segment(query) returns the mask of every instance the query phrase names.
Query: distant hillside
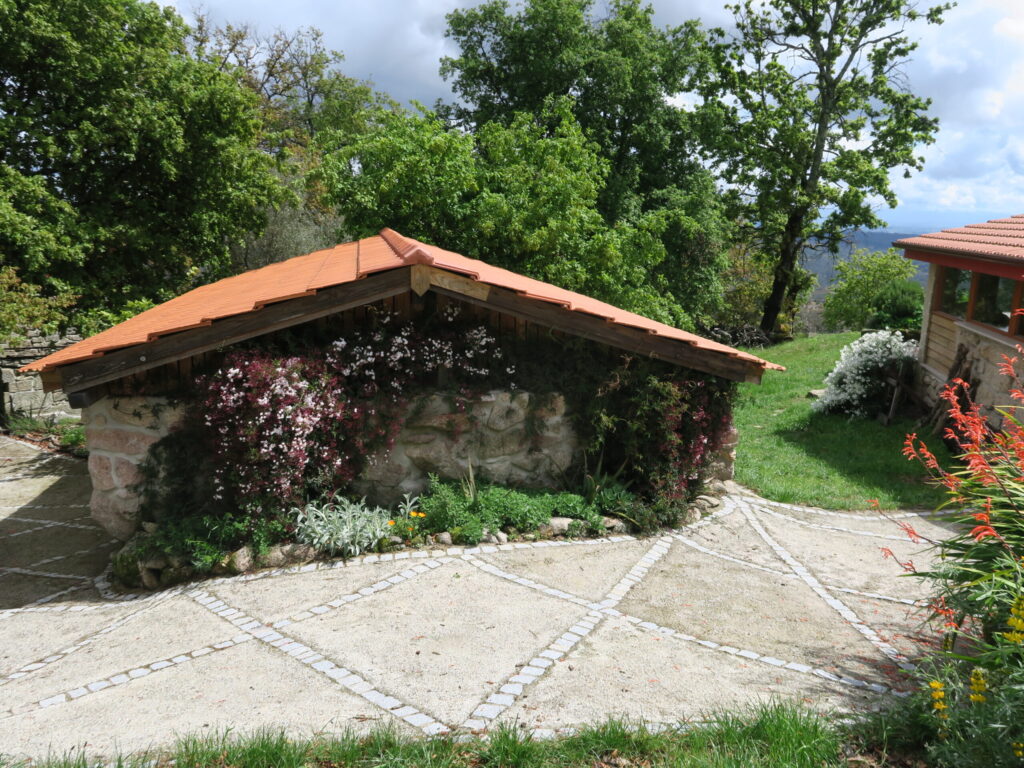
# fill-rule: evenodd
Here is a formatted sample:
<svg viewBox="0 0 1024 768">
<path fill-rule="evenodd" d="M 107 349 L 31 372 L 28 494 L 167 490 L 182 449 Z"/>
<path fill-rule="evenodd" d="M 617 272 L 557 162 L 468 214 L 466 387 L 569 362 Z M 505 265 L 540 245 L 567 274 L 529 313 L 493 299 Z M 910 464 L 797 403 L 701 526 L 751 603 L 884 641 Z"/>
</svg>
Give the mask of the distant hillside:
<svg viewBox="0 0 1024 768">
<path fill-rule="evenodd" d="M 891 247 L 892 242 L 902 238 L 915 236 L 920 233 L 899 233 L 879 230 L 857 231 L 848 241 L 842 244 L 839 255 L 834 256 L 824 253 L 805 252 L 803 265 L 814 273 L 818 279 L 818 285 L 811 299 L 819 301 L 823 299 L 831 282 L 835 276 L 835 264 L 839 261 L 847 260 L 854 249 L 863 248 L 873 251 L 883 251 Z M 915 279 L 924 286 L 927 276 L 927 265 L 919 262 Z"/>
</svg>

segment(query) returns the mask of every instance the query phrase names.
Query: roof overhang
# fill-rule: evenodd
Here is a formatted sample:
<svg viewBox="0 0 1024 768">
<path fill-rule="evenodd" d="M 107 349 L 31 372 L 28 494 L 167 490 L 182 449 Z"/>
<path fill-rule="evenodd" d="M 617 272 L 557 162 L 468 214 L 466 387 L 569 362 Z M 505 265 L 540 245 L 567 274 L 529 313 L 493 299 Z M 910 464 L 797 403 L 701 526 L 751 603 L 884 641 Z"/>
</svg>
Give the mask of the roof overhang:
<svg viewBox="0 0 1024 768">
<path fill-rule="evenodd" d="M 24 367 L 22 371 L 40 371 L 47 389 L 61 388 L 83 405 L 103 386 L 118 379 L 263 335 L 412 291 L 419 294 L 434 291 L 580 337 L 736 381 L 758 382 L 766 369 L 785 369 L 747 353 L 585 296 L 402 236 L 387 228 L 378 235 L 280 262 L 200 287 Z"/>
<path fill-rule="evenodd" d="M 938 249 L 905 248 L 904 256 L 910 259 L 963 270 L 979 272 L 1017 280 L 1024 280 L 1024 263 L 1016 259 L 1001 259 L 997 257 L 972 255 L 966 255 L 962 252 Z M 899 247 L 899 240 L 893 245 Z"/>
</svg>

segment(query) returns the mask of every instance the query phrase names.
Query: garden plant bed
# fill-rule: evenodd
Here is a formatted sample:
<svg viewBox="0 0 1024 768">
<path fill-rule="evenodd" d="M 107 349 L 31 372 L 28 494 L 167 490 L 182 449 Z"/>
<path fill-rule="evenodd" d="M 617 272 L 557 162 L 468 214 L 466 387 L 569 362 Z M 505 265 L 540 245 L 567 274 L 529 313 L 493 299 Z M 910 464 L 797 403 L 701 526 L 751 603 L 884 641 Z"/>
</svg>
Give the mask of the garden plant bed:
<svg viewBox="0 0 1024 768">
<path fill-rule="evenodd" d="M 580 525 L 580 520 L 555 515 L 531 532 L 509 534 L 499 529 L 492 533 L 487 528 L 477 546 L 455 546 L 451 531 L 421 535 L 415 545 L 394 535 L 381 540 L 373 552 L 353 558 L 330 557 L 311 545 L 293 542 L 270 545 L 261 552 L 248 544 L 224 555 L 206 574 L 197 571 L 179 558 L 153 549 L 146 544 L 147 537 L 158 530 L 155 524 L 148 524 L 113 557 L 112 587 L 123 592 L 142 587 L 150 590 L 163 588 L 208 575 L 234 575 L 306 565 L 318 561 L 325 567 L 337 567 L 345 562 L 385 562 L 390 560 L 482 552 L 506 551 L 580 543 L 621 540 L 631 527 L 617 517 L 601 516 L 600 523 L 605 534 L 597 536 Z M 700 494 L 688 508 L 682 522 L 692 524 L 721 507 L 722 501 L 716 495 Z M 723 495 L 729 489 L 726 484 L 717 481 L 709 491 Z"/>
</svg>

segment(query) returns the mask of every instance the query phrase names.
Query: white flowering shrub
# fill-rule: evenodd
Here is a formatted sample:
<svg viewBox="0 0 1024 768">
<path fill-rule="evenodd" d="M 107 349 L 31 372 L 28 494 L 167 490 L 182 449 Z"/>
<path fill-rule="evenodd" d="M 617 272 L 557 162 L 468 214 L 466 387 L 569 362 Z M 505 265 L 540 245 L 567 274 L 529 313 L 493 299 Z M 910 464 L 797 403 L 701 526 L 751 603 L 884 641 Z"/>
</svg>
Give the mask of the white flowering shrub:
<svg viewBox="0 0 1024 768">
<path fill-rule="evenodd" d="M 309 503 L 303 508 L 297 508 L 292 511 L 296 522 L 296 539 L 326 554 L 352 557 L 374 548 L 388 533 L 392 520 L 388 511 L 379 507 L 368 507 L 364 499 L 358 502 L 349 500 L 337 494 L 333 500 L 323 503 Z"/>
<path fill-rule="evenodd" d="M 842 349 L 839 361 L 825 379 L 825 391 L 822 397 L 813 404 L 813 409 L 820 412 L 841 413 L 864 417 L 869 416 L 882 406 L 881 398 L 885 395 L 887 388 L 885 381 L 886 374 L 897 372 L 901 364 L 911 364 L 917 356 L 917 342 L 910 340 L 904 340 L 900 332 L 878 331 L 864 335 Z"/>
</svg>

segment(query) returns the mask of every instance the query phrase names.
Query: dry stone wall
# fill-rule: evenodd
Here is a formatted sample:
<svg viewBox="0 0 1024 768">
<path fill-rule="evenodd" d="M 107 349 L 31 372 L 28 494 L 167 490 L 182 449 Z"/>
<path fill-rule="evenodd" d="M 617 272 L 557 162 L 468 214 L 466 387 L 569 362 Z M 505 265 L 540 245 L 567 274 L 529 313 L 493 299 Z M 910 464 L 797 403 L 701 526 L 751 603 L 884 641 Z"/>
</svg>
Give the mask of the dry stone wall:
<svg viewBox="0 0 1024 768">
<path fill-rule="evenodd" d="M 375 504 L 394 505 L 406 494 L 418 494 L 425 491 L 430 473 L 449 479 L 463 478 L 472 464 L 474 475 L 481 480 L 509 486 L 559 488 L 581 449 L 562 395 L 538 395 L 526 392 L 492 391 L 468 400 L 440 393 L 419 397 L 409 404 L 405 421 L 392 450 L 369 458 L 367 468 L 354 489 Z M 93 518 L 114 536 L 127 541 L 138 529 L 139 497 L 135 486 L 140 479 L 139 468 L 151 446 L 180 423 L 184 408 L 159 397 L 106 397 L 83 410 L 92 485 L 91 510 Z M 712 461 L 709 474 L 714 479 L 730 479 L 738 434 L 730 425 Z"/>
<path fill-rule="evenodd" d="M 717 449 L 711 457 L 707 468 L 706 477 L 708 481 L 717 480 L 722 481 L 733 480 L 736 451 L 739 441 L 739 434 L 731 419 L 721 435 Z"/>
<path fill-rule="evenodd" d="M 26 415 L 35 417 L 70 418 L 78 417 L 79 412 L 68 405 L 67 396 L 61 390 L 45 393 L 39 375 L 34 373 L 18 373 L 19 368 L 80 340 L 80 336 L 71 330 L 65 336 L 45 335 L 37 330 L 25 331 L 24 338 L 0 350 L 0 387 L 2 394 L 0 413 Z"/>
<path fill-rule="evenodd" d="M 491 391 L 469 401 L 459 401 L 450 395 L 434 394 L 416 399 L 409 405 L 405 422 L 392 450 L 369 459 L 367 470 L 355 486 L 357 491 L 376 504 L 395 504 L 405 493 L 417 494 L 426 489 L 428 474 L 433 473 L 443 478 L 457 479 L 466 475 L 471 463 L 475 477 L 497 484 L 532 487 L 560 487 L 562 477 L 577 457 L 579 442 L 568 417 L 564 398 L 560 395 L 538 395 L 526 392 Z"/>
<path fill-rule="evenodd" d="M 999 370 L 1004 355 L 1020 357 L 1017 347 L 1018 342 L 1004 335 L 959 320 L 956 324 L 958 345 L 965 345 L 967 349 L 967 360 L 970 365 L 970 378 L 975 386 L 971 393 L 973 398 L 981 407 L 982 413 L 994 428 L 1002 427 L 1003 415 L 997 410 L 1012 404 L 1008 392 L 1010 381 Z M 946 372 L 920 366 L 916 385 L 919 394 L 926 403 L 933 405 L 938 401 L 940 392 L 946 384 Z"/>
<path fill-rule="evenodd" d="M 138 527 L 139 499 L 135 487 L 140 479 L 139 466 L 146 456 L 151 445 L 167 434 L 180 420 L 183 409 L 162 398 L 124 397 L 118 398 L 106 397 L 84 409 L 82 415 L 89 454 L 88 465 L 93 488 L 90 505 L 92 517 L 112 535 L 126 541 Z"/>
</svg>

